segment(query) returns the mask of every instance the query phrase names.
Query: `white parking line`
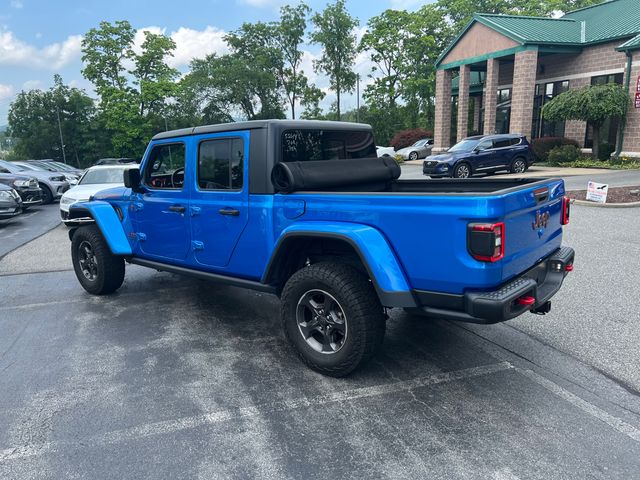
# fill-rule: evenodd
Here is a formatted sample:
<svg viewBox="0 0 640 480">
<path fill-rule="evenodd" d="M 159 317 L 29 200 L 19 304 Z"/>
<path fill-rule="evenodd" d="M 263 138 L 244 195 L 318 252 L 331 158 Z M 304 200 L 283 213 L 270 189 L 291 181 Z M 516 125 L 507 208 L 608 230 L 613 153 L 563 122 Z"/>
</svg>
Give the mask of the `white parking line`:
<svg viewBox="0 0 640 480">
<path fill-rule="evenodd" d="M 586 413 L 600 420 L 619 432 L 624 434 L 635 441 L 640 442 L 640 430 L 620 419 L 610 414 L 570 392 L 554 382 L 531 370 L 517 368 L 516 370 L 554 394 L 565 400 Z"/>
<path fill-rule="evenodd" d="M 0 450 L 0 463 L 11 460 L 44 455 L 44 454 L 70 448 L 76 448 L 80 446 L 97 446 L 113 444 L 152 436 L 169 434 L 208 425 L 212 425 L 231 420 L 252 417 L 267 416 L 273 413 L 314 406 L 378 396 L 460 380 L 484 376 L 514 368 L 509 362 L 492 364 L 402 381 L 368 387 L 364 387 L 310 397 L 305 397 L 255 406 L 211 412 L 202 415 L 146 424 L 134 427 L 110 432 L 97 436 L 81 439 L 76 442 L 47 442 L 38 444 L 26 445 Z"/>
</svg>

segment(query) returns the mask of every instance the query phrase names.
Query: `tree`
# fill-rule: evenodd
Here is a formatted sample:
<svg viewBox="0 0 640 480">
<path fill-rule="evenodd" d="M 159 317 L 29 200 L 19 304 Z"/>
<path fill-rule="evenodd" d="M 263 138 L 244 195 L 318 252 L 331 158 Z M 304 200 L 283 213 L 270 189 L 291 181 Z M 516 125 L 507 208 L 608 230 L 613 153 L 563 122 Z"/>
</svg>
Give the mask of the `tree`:
<svg viewBox="0 0 640 480">
<path fill-rule="evenodd" d="M 283 61 L 278 72 L 279 78 L 290 106 L 292 119 L 296 118 L 295 109 L 298 98 L 308 93 L 308 79 L 300 69 L 303 53 L 299 47 L 303 43 L 306 26 L 306 19 L 311 9 L 303 2 L 296 6 L 285 5 L 280 10 L 280 20 L 276 27 L 276 44 L 282 53 Z M 308 99 L 313 103 L 313 98 Z"/>
<path fill-rule="evenodd" d="M 593 128 L 593 157 L 599 159 L 600 128 L 607 119 L 614 117 L 623 118 L 626 114 L 629 103 L 629 96 L 622 86 L 615 84 L 606 84 L 604 85 L 587 86 L 582 88 L 569 90 L 555 97 L 543 106 L 542 112 L 543 118 L 553 121 L 575 120 L 588 122 Z"/>
<path fill-rule="evenodd" d="M 338 121 L 341 115 L 340 108 L 341 93 L 353 91 L 356 80 L 356 76 L 352 69 L 355 61 L 356 47 L 356 39 L 354 30 L 358 23 L 346 10 L 344 0 L 336 0 L 335 4 L 329 4 L 322 13 L 316 13 L 312 18 L 315 29 L 311 34 L 311 41 L 320 45 L 324 48 L 320 59 L 314 61 L 314 67 L 317 71 L 321 71 L 329 77 L 330 87 L 336 94 L 336 109 Z"/>
<path fill-rule="evenodd" d="M 282 51 L 278 48 L 276 39 L 277 31 L 275 25 L 258 22 L 254 24 L 245 23 L 237 30 L 228 34 L 225 38 L 231 50 L 231 54 L 219 57 L 219 61 L 226 69 L 221 78 L 228 86 L 229 100 L 241 107 L 247 119 L 284 118 L 284 114 L 282 110 L 282 86 L 278 72 L 282 71 L 284 62 Z"/>
<path fill-rule="evenodd" d="M 10 133 L 14 140 L 13 151 L 14 157 L 23 159 L 34 158 L 52 158 L 63 161 L 60 134 L 61 129 L 68 160 L 80 167 L 86 165 L 93 160 L 104 144 L 104 137 L 92 129 L 96 119 L 96 109 L 93 100 L 82 90 L 65 85 L 59 75 L 54 75 L 54 87 L 47 90 L 33 90 L 20 93 L 10 107 L 8 118 Z"/>
<path fill-rule="evenodd" d="M 175 94 L 175 81 L 180 73 L 167 65 L 166 60 L 172 53 L 175 48 L 175 42 L 166 36 L 145 32 L 145 39 L 138 55 L 134 50 L 135 29 L 126 21 L 118 21 L 113 24 L 108 22 L 101 22 L 98 28 L 92 28 L 84 37 L 82 45 L 84 67 L 82 74 L 93 83 L 100 98 L 99 111 L 105 127 L 110 135 L 114 153 L 117 155 L 138 158 L 143 154 L 148 138 L 155 132 L 163 129 L 167 110 L 167 100 Z M 133 63 L 133 68 L 127 69 L 127 63 Z"/>
</svg>

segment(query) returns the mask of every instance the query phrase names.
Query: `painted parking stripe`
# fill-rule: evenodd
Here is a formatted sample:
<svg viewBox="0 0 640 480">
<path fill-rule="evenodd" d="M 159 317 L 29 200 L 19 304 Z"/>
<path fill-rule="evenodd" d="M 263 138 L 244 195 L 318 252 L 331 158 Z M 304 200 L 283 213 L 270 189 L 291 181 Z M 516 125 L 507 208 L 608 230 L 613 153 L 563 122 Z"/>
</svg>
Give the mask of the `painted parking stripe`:
<svg viewBox="0 0 640 480">
<path fill-rule="evenodd" d="M 241 418 L 267 416 L 273 413 L 333 403 L 337 403 L 406 391 L 454 381 L 484 376 L 515 368 L 508 362 L 486 365 L 450 372 L 441 373 L 409 380 L 353 389 L 310 397 L 304 397 L 242 408 L 217 411 L 195 416 L 146 424 L 126 429 L 118 430 L 92 437 L 81 439 L 77 442 L 48 442 L 21 446 L 0 450 L 0 463 L 10 460 L 38 456 L 66 449 L 87 446 L 98 446 L 114 444 L 159 435 L 164 435 Z"/>
<path fill-rule="evenodd" d="M 554 382 L 533 371 L 534 370 L 516 368 L 517 371 L 543 387 L 591 416 L 600 420 L 619 432 L 624 434 L 635 441 L 640 442 L 640 430 L 620 419 L 610 414 L 570 392 Z"/>
</svg>

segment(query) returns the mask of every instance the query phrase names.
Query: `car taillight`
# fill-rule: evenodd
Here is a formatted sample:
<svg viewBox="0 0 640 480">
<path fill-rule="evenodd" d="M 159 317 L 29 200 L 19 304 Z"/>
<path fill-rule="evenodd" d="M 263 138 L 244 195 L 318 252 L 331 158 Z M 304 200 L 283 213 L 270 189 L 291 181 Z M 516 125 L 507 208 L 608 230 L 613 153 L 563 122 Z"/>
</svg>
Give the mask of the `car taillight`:
<svg viewBox="0 0 640 480">
<path fill-rule="evenodd" d="M 477 260 L 487 262 L 496 262 L 504 257 L 505 239 L 505 224 L 502 222 L 491 224 L 477 223 L 469 224 L 468 229 L 468 249 L 470 254 Z"/>
<path fill-rule="evenodd" d="M 564 196 L 566 197 L 563 197 L 562 206 L 562 219 L 561 224 L 565 225 L 569 224 L 570 218 L 570 212 L 571 206 L 570 199 L 568 196 Z"/>
</svg>

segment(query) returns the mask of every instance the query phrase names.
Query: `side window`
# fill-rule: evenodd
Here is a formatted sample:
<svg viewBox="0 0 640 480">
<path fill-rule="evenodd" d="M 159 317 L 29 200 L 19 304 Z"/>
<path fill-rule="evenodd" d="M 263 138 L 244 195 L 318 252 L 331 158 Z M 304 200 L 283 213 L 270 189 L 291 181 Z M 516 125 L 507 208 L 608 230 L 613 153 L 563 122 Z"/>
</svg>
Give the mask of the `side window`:
<svg viewBox="0 0 640 480">
<path fill-rule="evenodd" d="M 519 145 L 521 142 L 521 138 L 517 137 L 512 139 L 511 140 L 511 144 L 512 146 Z"/>
<path fill-rule="evenodd" d="M 184 173 L 186 149 L 184 143 L 176 143 L 174 144 L 165 144 L 155 146 L 151 151 L 143 175 L 143 183 L 151 187 L 158 189 L 182 189 L 184 182 Z"/>
<path fill-rule="evenodd" d="M 221 139 L 209 140 L 201 142 L 199 147 L 197 180 L 198 186 L 201 190 L 241 190 L 243 186 L 243 167 L 244 149 L 243 140 L 239 138 L 223 138 Z"/>
<path fill-rule="evenodd" d="M 481 151 L 489 149 L 493 147 L 493 143 L 492 140 L 483 140 L 477 145 L 476 149 L 479 151 Z"/>
<path fill-rule="evenodd" d="M 10 173 L 9 170 L 6 169 L 2 167 L 0 167 L 0 173 Z"/>
<path fill-rule="evenodd" d="M 493 144 L 494 148 L 503 148 L 512 145 L 512 139 L 510 138 L 505 138 L 501 139 L 494 139 Z"/>
</svg>

